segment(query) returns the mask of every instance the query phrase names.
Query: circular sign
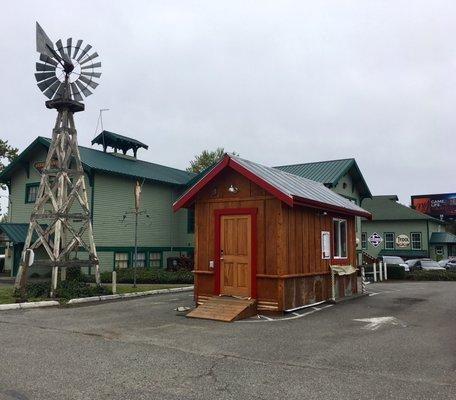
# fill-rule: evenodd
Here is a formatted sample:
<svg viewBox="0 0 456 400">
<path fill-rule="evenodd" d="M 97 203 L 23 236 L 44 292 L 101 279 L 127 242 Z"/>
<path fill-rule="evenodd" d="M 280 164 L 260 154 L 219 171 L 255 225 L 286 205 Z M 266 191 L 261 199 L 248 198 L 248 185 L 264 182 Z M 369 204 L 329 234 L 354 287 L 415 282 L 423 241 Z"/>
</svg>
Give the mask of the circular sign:
<svg viewBox="0 0 456 400">
<path fill-rule="evenodd" d="M 410 240 L 408 236 L 404 234 L 399 234 L 401 235 L 397 235 L 396 240 L 396 246 L 402 248 L 411 246 L 410 245 Z"/>
</svg>

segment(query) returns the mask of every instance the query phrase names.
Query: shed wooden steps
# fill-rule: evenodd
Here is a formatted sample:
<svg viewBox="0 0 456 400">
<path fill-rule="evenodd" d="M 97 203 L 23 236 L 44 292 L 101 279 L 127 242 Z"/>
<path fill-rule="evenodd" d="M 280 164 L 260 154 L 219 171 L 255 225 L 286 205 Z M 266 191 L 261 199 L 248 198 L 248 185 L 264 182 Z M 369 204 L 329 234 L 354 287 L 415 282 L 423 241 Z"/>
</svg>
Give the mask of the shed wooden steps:
<svg viewBox="0 0 456 400">
<path fill-rule="evenodd" d="M 256 300 L 250 299 L 240 299 L 232 297 L 222 296 L 208 297 L 204 302 L 191 312 L 187 314 L 187 317 L 215 320 L 219 321 L 230 322 L 241 319 L 247 318 L 256 314 L 257 312 Z"/>
</svg>

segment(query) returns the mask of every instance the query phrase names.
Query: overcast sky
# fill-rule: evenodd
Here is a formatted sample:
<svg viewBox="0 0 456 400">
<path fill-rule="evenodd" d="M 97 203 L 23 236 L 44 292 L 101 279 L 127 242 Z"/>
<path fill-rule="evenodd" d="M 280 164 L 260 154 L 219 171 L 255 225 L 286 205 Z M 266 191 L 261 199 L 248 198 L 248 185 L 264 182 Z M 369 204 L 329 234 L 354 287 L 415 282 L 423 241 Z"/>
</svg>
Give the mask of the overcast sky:
<svg viewBox="0 0 456 400">
<path fill-rule="evenodd" d="M 105 129 L 141 140 L 149 145 L 149 151 L 140 150 L 139 158 L 184 169 L 196 153 L 220 146 L 266 166 L 355 157 L 373 194 L 398 194 L 403 203 L 409 204 L 411 194 L 455 192 L 456 52 L 456 1 L 372 1 L 368 0 L 348 1 L 152 1 L 22 1 L 2 2 L 0 16 L 0 89 L 0 137 L 23 150 L 38 135 L 50 137 L 56 111 L 44 108 L 45 98 L 36 85 L 33 74 L 37 57 L 35 50 L 35 20 L 39 22 L 54 41 L 71 37 L 89 42 L 100 55 L 103 74 L 96 92 L 86 100 L 86 111 L 76 115 L 79 144 L 89 146 L 94 133 L 100 108 L 110 108 L 104 115 Z"/>
</svg>

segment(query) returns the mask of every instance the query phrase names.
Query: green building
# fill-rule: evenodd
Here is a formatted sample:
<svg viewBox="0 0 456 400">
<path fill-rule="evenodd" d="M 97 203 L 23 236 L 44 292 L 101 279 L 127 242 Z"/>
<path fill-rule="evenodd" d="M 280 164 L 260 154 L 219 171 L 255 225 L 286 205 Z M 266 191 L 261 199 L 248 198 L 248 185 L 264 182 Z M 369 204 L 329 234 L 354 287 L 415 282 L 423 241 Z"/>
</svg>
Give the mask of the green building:
<svg viewBox="0 0 456 400">
<path fill-rule="evenodd" d="M 361 239 L 362 249 L 372 258 L 389 255 L 399 256 L 406 259 L 426 257 L 440 259 L 456 255 L 456 236 L 445 231 L 445 222 L 439 220 L 398 203 L 398 197 L 394 195 L 374 196 L 370 199 L 363 200 L 362 207 L 371 213 L 373 217 L 371 221 L 363 219 Z"/>
<path fill-rule="evenodd" d="M 320 182 L 337 193 L 350 200 L 354 203 L 360 206 L 363 200 L 372 196 L 368 186 L 354 158 L 316 162 L 281 166 L 275 167 L 281 170 L 312 180 Z M 356 217 L 356 233 L 357 241 L 358 263 L 362 263 L 361 234 L 361 218 Z"/>
<path fill-rule="evenodd" d="M 100 263 L 100 271 L 111 271 L 116 268 L 125 268 L 133 264 L 134 244 L 134 216 L 130 213 L 134 208 L 134 189 L 137 179 L 143 184 L 141 198 L 141 208 L 145 212 L 139 216 L 138 233 L 138 266 L 151 267 L 164 267 L 168 257 L 182 255 L 193 252 L 193 226 L 192 217 L 185 209 L 174 214 L 171 206 L 193 175 L 185 171 L 140 160 L 136 157 L 138 149 L 143 148 L 148 149 L 146 145 L 136 140 L 109 132 L 104 130 L 91 144 L 97 143 L 103 145 L 103 151 L 81 146 L 79 147 L 85 175 L 90 209 L 92 214 L 94 236 Z M 9 200 L 8 222 L 0 224 L 1 239 L 5 248 L 5 269 L 15 275 L 17 270 L 30 216 L 33 209 L 40 180 L 40 170 L 43 166 L 50 143 L 50 139 L 38 136 L 0 175 L 0 181 L 8 186 Z"/>
</svg>

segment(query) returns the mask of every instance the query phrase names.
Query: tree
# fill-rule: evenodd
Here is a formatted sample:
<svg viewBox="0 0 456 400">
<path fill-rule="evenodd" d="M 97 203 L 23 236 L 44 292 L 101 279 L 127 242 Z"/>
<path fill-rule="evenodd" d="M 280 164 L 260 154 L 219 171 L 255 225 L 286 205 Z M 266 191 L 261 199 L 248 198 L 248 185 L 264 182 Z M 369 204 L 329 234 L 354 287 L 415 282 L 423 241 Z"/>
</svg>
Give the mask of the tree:
<svg viewBox="0 0 456 400">
<path fill-rule="evenodd" d="M 195 156 L 194 160 L 190 161 L 190 167 L 186 168 L 188 172 L 199 173 L 210 166 L 217 162 L 222 158 L 225 153 L 224 148 L 220 147 L 213 151 L 204 150 L 201 154 Z M 238 156 L 238 154 L 232 151 L 232 155 Z"/>
<path fill-rule="evenodd" d="M 4 140 L 0 139 L 0 173 L 5 167 L 4 161 L 6 160 L 10 162 L 14 160 L 18 155 L 18 148 L 13 147 L 7 143 L 9 142 Z M 4 185 L 1 185 L 1 189 L 5 189 Z"/>
</svg>

